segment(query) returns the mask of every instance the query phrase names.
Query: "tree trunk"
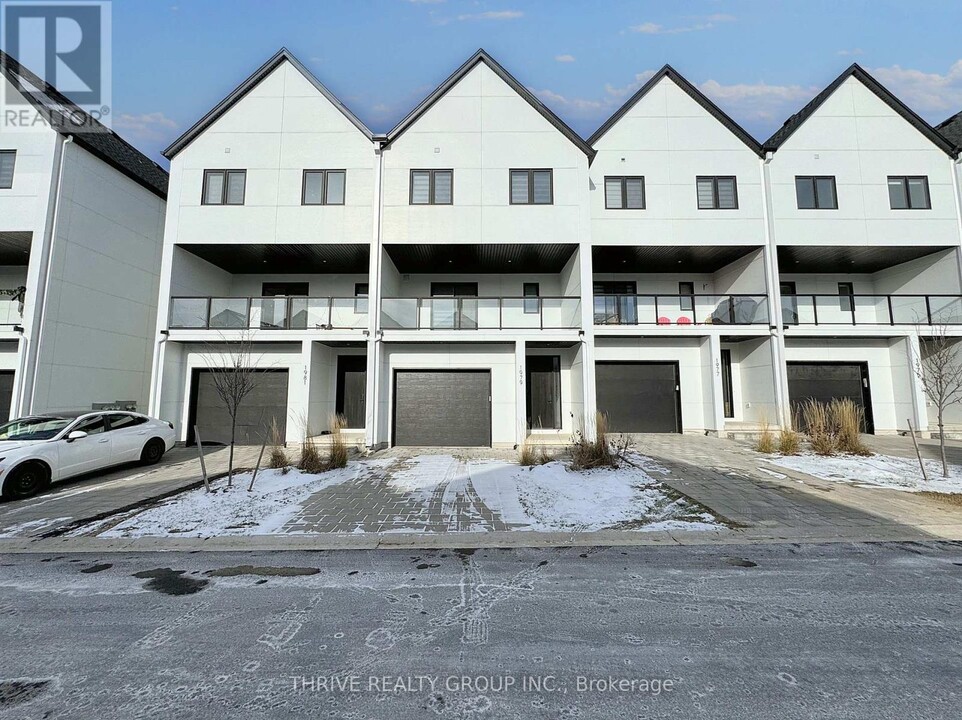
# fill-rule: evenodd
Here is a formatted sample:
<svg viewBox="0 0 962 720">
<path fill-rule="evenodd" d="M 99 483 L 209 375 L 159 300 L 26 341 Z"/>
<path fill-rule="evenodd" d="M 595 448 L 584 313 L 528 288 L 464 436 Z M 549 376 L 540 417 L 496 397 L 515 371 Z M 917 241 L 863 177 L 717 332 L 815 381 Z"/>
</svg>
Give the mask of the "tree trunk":
<svg viewBox="0 0 962 720">
<path fill-rule="evenodd" d="M 944 479 L 945 478 L 949 478 L 949 470 L 946 457 L 945 441 L 945 437 L 943 421 L 943 412 L 941 406 L 938 409 L 938 425 L 940 440 L 940 454 Z"/>
<path fill-rule="evenodd" d="M 228 487 L 232 487 L 232 481 L 233 465 L 235 441 L 235 435 L 236 421 L 232 416 L 231 438 L 229 452 L 228 479 Z"/>
</svg>

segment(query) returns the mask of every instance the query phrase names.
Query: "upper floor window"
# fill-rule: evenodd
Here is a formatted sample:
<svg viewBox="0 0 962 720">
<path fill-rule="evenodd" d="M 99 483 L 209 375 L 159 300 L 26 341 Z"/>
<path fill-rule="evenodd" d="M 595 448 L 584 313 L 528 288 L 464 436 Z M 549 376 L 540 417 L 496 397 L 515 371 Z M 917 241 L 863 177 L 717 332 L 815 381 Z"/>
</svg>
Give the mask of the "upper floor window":
<svg viewBox="0 0 962 720">
<path fill-rule="evenodd" d="M 796 176 L 795 180 L 798 209 L 838 209 L 835 176 Z"/>
<path fill-rule="evenodd" d="M 302 205 L 343 205 L 345 196 L 346 170 L 304 170 L 302 188 Z"/>
<path fill-rule="evenodd" d="M 447 169 L 443 170 L 412 170 L 410 184 L 410 205 L 426 205 L 433 204 L 444 205 L 453 204 L 453 170 Z"/>
<path fill-rule="evenodd" d="M 737 209 L 737 195 L 736 178 L 729 176 L 710 177 L 706 176 L 696 177 L 698 209 Z"/>
<path fill-rule="evenodd" d="M 888 187 L 891 209 L 931 209 L 927 176 L 888 176 Z"/>
<path fill-rule="evenodd" d="M 512 169 L 510 173 L 510 204 L 553 204 L 553 171 L 549 169 Z"/>
<path fill-rule="evenodd" d="M 14 169 L 16 156 L 16 150 L 0 150 L 0 189 L 11 189 L 13 184 Z"/>
<path fill-rule="evenodd" d="M 644 177 L 631 177 L 605 176 L 605 209 L 645 209 L 645 192 Z"/>
<path fill-rule="evenodd" d="M 204 170 L 204 187 L 202 204 L 209 205 L 243 205 L 245 201 L 246 181 L 246 170 Z"/>
</svg>

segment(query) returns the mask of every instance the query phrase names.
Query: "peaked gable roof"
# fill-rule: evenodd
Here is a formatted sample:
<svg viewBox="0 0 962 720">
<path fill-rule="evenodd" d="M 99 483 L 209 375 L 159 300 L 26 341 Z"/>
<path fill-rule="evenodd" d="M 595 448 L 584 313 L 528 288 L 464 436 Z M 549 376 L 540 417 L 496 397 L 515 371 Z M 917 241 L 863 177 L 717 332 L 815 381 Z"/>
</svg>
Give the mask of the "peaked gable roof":
<svg viewBox="0 0 962 720">
<path fill-rule="evenodd" d="M 386 145 L 389 145 L 400 136 L 477 65 L 482 62 L 497 75 L 552 125 L 591 159 L 594 157 L 595 151 L 575 132 L 516 79 L 502 66 L 483 49 L 479 49 L 463 64 L 420 103 L 388 133 Z"/>
<path fill-rule="evenodd" d="M 68 98 L 5 52 L 0 49 L 0 72 L 31 104 L 56 133 L 74 138 L 73 142 L 161 198 L 167 199 L 168 173 L 112 130 L 103 125 L 80 108 Z"/>
<path fill-rule="evenodd" d="M 593 146 L 625 115 L 665 77 L 672 81 L 759 156 L 763 155 L 762 147 L 758 141 L 706 96 L 672 67 L 666 64 L 654 75 L 611 116 L 602 124 L 588 140 L 589 145 Z"/>
<path fill-rule="evenodd" d="M 360 119 L 329 90 L 286 48 L 282 48 L 196 123 L 164 150 L 163 155 L 170 160 L 242 99 L 264 79 L 285 61 L 292 65 L 361 132 L 370 140 L 374 135 Z"/>
<path fill-rule="evenodd" d="M 935 127 L 937 131 L 950 142 L 954 144 L 957 150 L 962 148 L 962 112 L 958 112 Z"/>
<path fill-rule="evenodd" d="M 855 62 L 799 111 L 787 119 L 782 127 L 771 136 L 764 144 L 765 150 L 776 151 L 850 76 L 855 78 L 938 147 L 952 157 L 956 155 L 957 148 L 860 66 Z"/>
</svg>

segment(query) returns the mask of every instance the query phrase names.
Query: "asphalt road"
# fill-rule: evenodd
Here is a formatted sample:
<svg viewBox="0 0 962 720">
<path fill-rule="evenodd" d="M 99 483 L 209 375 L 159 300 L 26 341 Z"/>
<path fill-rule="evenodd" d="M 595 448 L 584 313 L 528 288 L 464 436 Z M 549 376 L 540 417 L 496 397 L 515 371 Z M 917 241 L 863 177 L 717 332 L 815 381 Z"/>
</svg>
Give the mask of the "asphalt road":
<svg viewBox="0 0 962 720">
<path fill-rule="evenodd" d="M 405 552 L 215 553 L 90 556 L 9 556 L 0 560 L 0 718 L 261 718 L 274 717 L 391 718 L 824 718 L 958 718 L 962 712 L 962 544 L 892 544 L 723 547 Z"/>
</svg>

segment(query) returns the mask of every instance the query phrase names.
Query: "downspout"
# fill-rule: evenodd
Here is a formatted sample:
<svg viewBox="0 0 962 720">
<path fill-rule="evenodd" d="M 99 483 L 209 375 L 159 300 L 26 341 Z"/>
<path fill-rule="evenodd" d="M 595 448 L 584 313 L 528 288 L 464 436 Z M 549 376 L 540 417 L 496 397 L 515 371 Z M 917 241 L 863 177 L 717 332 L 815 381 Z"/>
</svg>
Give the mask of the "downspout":
<svg viewBox="0 0 962 720">
<path fill-rule="evenodd" d="M 41 263 L 42 279 L 39 286 L 41 290 L 40 301 L 40 314 L 37 324 L 36 339 L 33 345 L 33 369 L 30 381 L 28 408 L 20 407 L 20 415 L 32 414 L 35 410 L 36 383 L 47 312 L 51 267 L 60 214 L 60 202 L 63 185 L 63 176 L 67 147 L 74 139 L 74 135 L 68 135 L 59 145 L 60 156 L 57 165 L 55 184 L 56 190 L 52 199 L 52 210 L 51 219 L 44 241 L 44 252 Z"/>
<path fill-rule="evenodd" d="M 368 326 L 370 332 L 368 367 L 371 380 L 368 387 L 368 397 L 373 399 L 370 421 L 370 426 L 366 431 L 366 445 L 375 449 L 381 442 L 379 436 L 380 396 L 382 340 L 380 326 L 382 249 L 381 248 L 382 222 L 382 205 L 383 139 L 377 137 L 374 142 L 375 161 L 374 174 L 374 209 L 375 213 L 369 270 L 369 310 L 370 316 Z"/>
<path fill-rule="evenodd" d="M 765 220 L 765 268 L 768 296 L 770 323 L 770 335 L 776 410 L 780 427 L 791 427 L 791 418 L 788 409 L 785 372 L 784 331 L 780 299 L 780 288 L 778 280 L 777 253 L 773 216 L 770 164 L 775 154 L 768 151 L 760 163 L 761 184 L 763 196 L 763 212 Z"/>
</svg>

